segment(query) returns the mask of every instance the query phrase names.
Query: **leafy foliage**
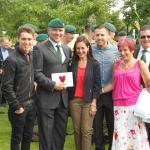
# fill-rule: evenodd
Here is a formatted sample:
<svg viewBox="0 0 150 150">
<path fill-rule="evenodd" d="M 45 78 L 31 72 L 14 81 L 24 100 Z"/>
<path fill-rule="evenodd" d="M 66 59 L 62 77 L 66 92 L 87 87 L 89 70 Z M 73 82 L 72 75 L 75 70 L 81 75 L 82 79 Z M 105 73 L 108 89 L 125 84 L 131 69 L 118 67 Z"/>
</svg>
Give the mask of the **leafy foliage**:
<svg viewBox="0 0 150 150">
<path fill-rule="evenodd" d="M 136 19 L 134 18 L 138 18 L 138 20 L 141 26 L 148 23 L 150 20 L 149 20 L 150 18 L 149 13 L 150 1 L 146 0 L 126 0 L 125 3 L 124 8 L 123 6 L 124 22 L 128 25 L 126 26 L 132 27 L 133 25 L 133 21 Z"/>
<path fill-rule="evenodd" d="M 79 32 L 82 32 L 85 24 L 88 22 L 90 22 L 94 24 L 101 23 L 105 23 L 103 22 L 109 21 L 112 15 L 109 11 L 111 6 L 113 6 L 115 2 L 115 0 L 100 0 L 102 1 L 94 0 L 35 0 L 0 0 L 1 9 L 0 20 L 0 30 L 3 31 L 8 31 L 6 32 L 10 34 L 8 35 L 14 36 L 18 27 L 23 24 L 30 23 L 34 24 L 38 26 L 39 30 L 42 30 L 46 28 L 49 20 L 55 17 L 59 17 L 63 19 L 67 24 L 72 24 L 76 26 Z M 117 15 L 113 16 L 113 20 L 117 19 Z M 114 20 L 113 23 L 115 24 Z"/>
</svg>

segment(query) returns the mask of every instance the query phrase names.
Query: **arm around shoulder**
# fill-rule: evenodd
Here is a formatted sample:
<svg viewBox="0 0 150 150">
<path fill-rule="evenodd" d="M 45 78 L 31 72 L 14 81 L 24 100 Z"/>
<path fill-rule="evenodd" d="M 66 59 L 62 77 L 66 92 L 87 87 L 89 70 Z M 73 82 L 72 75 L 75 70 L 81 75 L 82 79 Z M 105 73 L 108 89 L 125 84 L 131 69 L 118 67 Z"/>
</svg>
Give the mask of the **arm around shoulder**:
<svg viewBox="0 0 150 150">
<path fill-rule="evenodd" d="M 113 74 L 114 70 L 115 63 L 116 61 L 113 62 L 112 76 L 111 83 L 109 83 L 103 87 L 101 89 L 100 94 L 102 94 L 112 91 L 113 89 L 114 80 L 113 76 L 114 72 Z"/>
<path fill-rule="evenodd" d="M 98 61 L 94 60 L 93 63 L 94 64 L 93 67 L 93 83 L 94 81 L 93 85 L 94 83 L 93 94 L 93 98 L 96 98 L 97 100 L 97 96 L 98 97 L 100 93 L 99 92 L 101 88 L 101 83 L 100 70 L 100 66 Z"/>
</svg>

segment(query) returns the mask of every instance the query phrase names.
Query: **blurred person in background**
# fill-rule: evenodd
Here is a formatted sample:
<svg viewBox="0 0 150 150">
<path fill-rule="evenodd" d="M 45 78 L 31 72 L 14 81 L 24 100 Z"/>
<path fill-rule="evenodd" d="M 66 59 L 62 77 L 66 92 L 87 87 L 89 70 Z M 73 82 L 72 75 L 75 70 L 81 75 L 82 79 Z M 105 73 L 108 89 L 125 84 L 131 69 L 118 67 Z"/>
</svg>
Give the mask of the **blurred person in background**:
<svg viewBox="0 0 150 150">
<path fill-rule="evenodd" d="M 83 36 L 84 36 L 89 40 L 90 44 L 91 44 L 95 43 L 94 38 L 94 30 L 95 28 L 92 24 L 88 23 L 85 25 L 85 30 L 83 34 Z"/>
<path fill-rule="evenodd" d="M 140 30 L 138 39 L 140 43 L 140 45 L 141 46 L 137 47 L 137 49 L 134 54 L 135 58 L 136 58 L 140 59 L 144 61 L 150 72 L 150 25 L 144 25 Z M 146 123 L 146 125 L 148 136 L 149 144 L 150 142 L 150 124 L 148 123 Z M 144 88 L 144 83 L 143 86 Z"/>
<path fill-rule="evenodd" d="M 75 26 L 71 25 L 65 25 L 65 32 L 63 38 L 63 43 L 67 45 L 73 50 L 74 45 L 76 38 L 75 40 L 76 35 L 75 37 L 76 33 L 76 29 Z"/>
<path fill-rule="evenodd" d="M 4 62 L 13 50 L 11 47 L 11 43 L 9 39 L 6 37 L 5 37 L 1 39 L 0 44 L 1 42 L 0 53 L 0 106 L 2 103 L 6 103 L 6 101 L 2 94 L 1 89 L 2 84 L 1 86 L 2 79 L 3 70 L 2 67 L 3 69 L 3 64 Z"/>
<path fill-rule="evenodd" d="M 115 40 L 116 31 L 117 31 L 115 26 L 112 24 L 107 22 L 107 23 L 104 24 L 105 28 L 108 30 L 109 36 L 109 43 L 116 46 L 117 42 Z"/>
</svg>

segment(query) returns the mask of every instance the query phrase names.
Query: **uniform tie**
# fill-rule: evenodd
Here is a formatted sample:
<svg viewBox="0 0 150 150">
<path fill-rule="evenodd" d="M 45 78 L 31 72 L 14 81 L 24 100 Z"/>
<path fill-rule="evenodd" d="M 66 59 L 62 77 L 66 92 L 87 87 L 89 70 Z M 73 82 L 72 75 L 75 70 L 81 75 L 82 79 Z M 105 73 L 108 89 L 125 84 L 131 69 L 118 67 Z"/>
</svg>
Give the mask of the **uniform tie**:
<svg viewBox="0 0 150 150">
<path fill-rule="evenodd" d="M 147 50 L 145 49 L 144 48 L 143 53 L 141 57 L 141 60 L 145 62 L 146 64 L 146 54 Z"/>
<path fill-rule="evenodd" d="M 30 64 L 30 54 L 26 54 L 25 57 L 28 64 Z"/>
<path fill-rule="evenodd" d="M 59 59 L 62 63 L 62 56 L 60 48 L 60 45 L 56 45 L 57 50 L 56 54 L 57 54 L 58 61 Z"/>
</svg>

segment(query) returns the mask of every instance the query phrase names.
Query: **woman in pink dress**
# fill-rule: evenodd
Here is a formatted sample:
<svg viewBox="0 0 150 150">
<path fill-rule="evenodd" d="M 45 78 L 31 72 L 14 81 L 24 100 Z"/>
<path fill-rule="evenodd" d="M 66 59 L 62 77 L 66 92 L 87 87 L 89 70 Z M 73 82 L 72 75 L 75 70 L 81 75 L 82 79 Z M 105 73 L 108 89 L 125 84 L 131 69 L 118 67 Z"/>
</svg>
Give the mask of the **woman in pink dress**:
<svg viewBox="0 0 150 150">
<path fill-rule="evenodd" d="M 150 150 L 149 146 L 147 134 L 144 122 L 139 118 L 134 115 L 134 106 L 142 89 L 141 82 L 141 80 L 143 80 L 146 87 L 147 87 L 150 79 L 150 75 L 148 69 L 143 61 L 135 59 L 133 55 L 135 48 L 135 40 L 128 38 L 123 39 L 119 40 L 118 45 L 119 50 L 120 54 L 120 60 L 116 60 L 114 63 L 113 68 L 113 77 L 112 84 L 109 85 L 105 87 L 104 91 L 108 91 L 113 88 L 113 93 L 114 115 L 114 128 L 113 139 L 112 150 Z"/>
</svg>

